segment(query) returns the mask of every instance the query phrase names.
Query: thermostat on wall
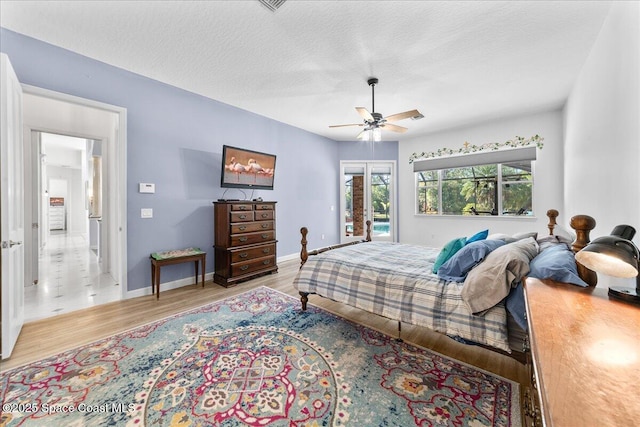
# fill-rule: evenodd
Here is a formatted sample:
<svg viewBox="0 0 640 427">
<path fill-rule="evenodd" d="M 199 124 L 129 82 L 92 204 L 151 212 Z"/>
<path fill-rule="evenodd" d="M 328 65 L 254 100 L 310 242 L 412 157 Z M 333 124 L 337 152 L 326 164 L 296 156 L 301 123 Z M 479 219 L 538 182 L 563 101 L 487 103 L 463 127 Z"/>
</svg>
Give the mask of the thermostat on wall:
<svg viewBox="0 0 640 427">
<path fill-rule="evenodd" d="M 142 193 L 155 193 L 155 184 L 151 183 L 139 183 L 139 192 Z"/>
</svg>

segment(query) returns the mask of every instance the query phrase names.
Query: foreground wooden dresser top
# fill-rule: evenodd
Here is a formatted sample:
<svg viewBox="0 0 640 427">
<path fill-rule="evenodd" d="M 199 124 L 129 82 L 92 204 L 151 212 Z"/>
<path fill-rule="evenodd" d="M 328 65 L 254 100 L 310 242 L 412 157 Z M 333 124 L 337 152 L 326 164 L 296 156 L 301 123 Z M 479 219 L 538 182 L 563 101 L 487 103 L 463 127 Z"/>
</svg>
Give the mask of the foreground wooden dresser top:
<svg viewBox="0 0 640 427">
<path fill-rule="evenodd" d="M 640 418 L 640 307 L 610 299 L 607 294 L 608 287 L 582 288 L 577 286 L 528 278 L 525 285 L 525 291 L 533 361 L 541 401 L 543 421 L 548 426 L 637 426 Z"/>
</svg>

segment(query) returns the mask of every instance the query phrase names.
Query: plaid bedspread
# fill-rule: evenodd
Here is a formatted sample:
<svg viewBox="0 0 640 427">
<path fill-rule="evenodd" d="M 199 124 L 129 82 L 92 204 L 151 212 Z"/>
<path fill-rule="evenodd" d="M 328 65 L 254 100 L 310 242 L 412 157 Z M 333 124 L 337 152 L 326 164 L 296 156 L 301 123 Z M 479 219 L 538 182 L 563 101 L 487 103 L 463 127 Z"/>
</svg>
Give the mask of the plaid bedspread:
<svg viewBox="0 0 640 427">
<path fill-rule="evenodd" d="M 462 283 L 444 281 L 432 272 L 432 266 L 441 249 L 386 242 L 368 242 L 332 250 L 310 257 L 295 277 L 294 285 L 298 291 L 313 293 L 392 319 L 423 326 L 438 332 L 494 347 L 509 352 L 506 309 L 501 302 L 482 316 L 475 316 L 469 312 L 461 298 Z"/>
</svg>

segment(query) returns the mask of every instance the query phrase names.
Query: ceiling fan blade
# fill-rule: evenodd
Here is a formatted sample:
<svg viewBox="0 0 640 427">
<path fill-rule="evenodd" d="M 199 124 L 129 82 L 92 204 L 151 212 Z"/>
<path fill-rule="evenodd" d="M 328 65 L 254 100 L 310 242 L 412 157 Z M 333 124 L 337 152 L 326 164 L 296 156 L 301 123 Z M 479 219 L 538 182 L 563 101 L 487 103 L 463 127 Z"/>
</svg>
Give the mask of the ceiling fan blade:
<svg viewBox="0 0 640 427">
<path fill-rule="evenodd" d="M 372 115 L 366 108 L 362 107 L 356 107 L 356 109 L 359 115 L 368 122 L 372 122 L 374 121 L 374 117 Z"/>
<path fill-rule="evenodd" d="M 364 124 L 362 123 L 358 124 L 347 124 L 335 125 L 331 125 L 328 127 L 333 128 L 343 127 L 358 126 L 364 126 Z"/>
<path fill-rule="evenodd" d="M 423 115 L 416 109 L 404 112 L 391 115 L 384 118 L 388 122 L 393 122 L 409 118 Z"/>
<path fill-rule="evenodd" d="M 400 133 L 405 133 L 408 129 L 404 127 L 388 123 L 384 123 L 379 126 L 385 130 L 389 130 Z"/>
</svg>

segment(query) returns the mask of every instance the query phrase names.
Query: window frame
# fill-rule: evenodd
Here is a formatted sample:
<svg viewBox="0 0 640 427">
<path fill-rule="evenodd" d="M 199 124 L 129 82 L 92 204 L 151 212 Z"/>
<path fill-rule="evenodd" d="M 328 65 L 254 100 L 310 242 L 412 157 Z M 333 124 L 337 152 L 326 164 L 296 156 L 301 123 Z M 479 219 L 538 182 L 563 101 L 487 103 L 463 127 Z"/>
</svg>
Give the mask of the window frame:
<svg viewBox="0 0 640 427">
<path fill-rule="evenodd" d="M 489 214 L 472 215 L 472 214 L 448 214 L 443 213 L 443 179 L 445 169 L 436 169 L 429 171 L 414 171 L 414 215 L 424 217 L 471 218 L 477 217 L 480 218 L 510 218 L 514 219 L 519 218 L 535 218 L 535 164 L 535 160 L 526 160 L 530 162 L 531 172 L 530 171 L 531 179 L 524 181 L 520 180 L 514 181 L 509 181 L 503 180 L 502 171 L 503 165 L 508 165 L 514 162 L 498 163 L 489 163 L 478 165 L 461 166 L 448 169 L 456 169 L 496 165 L 496 184 L 497 188 L 495 204 L 497 211 L 497 215 Z M 530 183 L 531 187 L 531 214 L 507 214 L 503 213 L 503 186 L 506 184 L 513 184 Z M 432 171 L 436 171 L 438 180 L 437 186 L 438 190 L 438 209 L 437 213 L 420 212 L 419 185 L 420 183 L 419 174 Z"/>
</svg>

